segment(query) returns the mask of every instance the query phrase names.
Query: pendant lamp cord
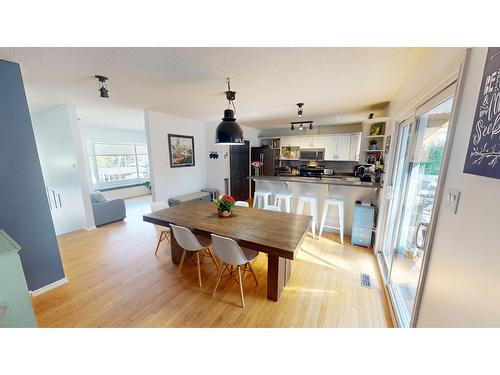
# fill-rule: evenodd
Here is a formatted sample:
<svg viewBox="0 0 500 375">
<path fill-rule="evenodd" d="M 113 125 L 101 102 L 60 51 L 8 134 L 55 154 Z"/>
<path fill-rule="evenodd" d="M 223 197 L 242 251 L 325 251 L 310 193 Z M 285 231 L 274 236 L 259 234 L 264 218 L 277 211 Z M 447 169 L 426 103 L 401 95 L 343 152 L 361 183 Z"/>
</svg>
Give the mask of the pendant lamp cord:
<svg viewBox="0 0 500 375">
<path fill-rule="evenodd" d="M 232 105 L 233 109 L 235 115 L 236 114 L 236 110 L 235 105 L 233 100 L 228 100 L 228 109 L 230 109 Z M 226 79 L 228 90 L 229 93 L 231 91 L 230 84 L 230 79 L 228 76 Z"/>
</svg>

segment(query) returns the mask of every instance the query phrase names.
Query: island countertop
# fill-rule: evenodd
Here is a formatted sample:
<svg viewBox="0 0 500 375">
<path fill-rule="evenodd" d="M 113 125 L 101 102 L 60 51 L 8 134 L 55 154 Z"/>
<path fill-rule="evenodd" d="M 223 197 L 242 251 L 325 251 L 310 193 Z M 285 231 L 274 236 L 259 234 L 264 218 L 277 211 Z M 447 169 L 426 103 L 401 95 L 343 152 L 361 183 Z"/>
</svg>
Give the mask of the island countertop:
<svg viewBox="0 0 500 375">
<path fill-rule="evenodd" d="M 382 183 L 368 182 L 364 182 L 357 180 L 348 179 L 340 177 L 341 178 L 329 177 L 321 177 L 323 178 L 315 177 L 289 176 L 251 176 L 248 178 L 255 180 L 261 180 L 281 182 L 287 182 L 306 183 L 328 185 L 348 186 L 353 187 L 358 187 L 378 189 L 382 187 Z"/>
</svg>

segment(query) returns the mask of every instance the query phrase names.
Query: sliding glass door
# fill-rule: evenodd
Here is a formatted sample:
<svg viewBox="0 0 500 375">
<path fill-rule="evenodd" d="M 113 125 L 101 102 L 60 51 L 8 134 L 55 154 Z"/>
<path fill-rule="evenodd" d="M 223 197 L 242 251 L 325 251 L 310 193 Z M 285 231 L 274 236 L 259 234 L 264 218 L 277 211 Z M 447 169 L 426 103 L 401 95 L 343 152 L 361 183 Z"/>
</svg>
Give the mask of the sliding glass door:
<svg viewBox="0 0 500 375">
<path fill-rule="evenodd" d="M 386 279 L 389 292 L 400 326 L 409 327 L 415 312 L 415 303 L 422 271 L 424 257 L 429 247 L 428 239 L 430 226 L 436 206 L 437 192 L 440 174 L 443 164 L 443 157 L 448 137 L 455 85 L 452 85 L 421 107 L 416 110 L 415 116 L 399 123 L 397 130 L 397 142 L 393 163 L 392 178 L 389 182 L 388 193 L 389 202 L 383 253 L 387 271 Z"/>
</svg>

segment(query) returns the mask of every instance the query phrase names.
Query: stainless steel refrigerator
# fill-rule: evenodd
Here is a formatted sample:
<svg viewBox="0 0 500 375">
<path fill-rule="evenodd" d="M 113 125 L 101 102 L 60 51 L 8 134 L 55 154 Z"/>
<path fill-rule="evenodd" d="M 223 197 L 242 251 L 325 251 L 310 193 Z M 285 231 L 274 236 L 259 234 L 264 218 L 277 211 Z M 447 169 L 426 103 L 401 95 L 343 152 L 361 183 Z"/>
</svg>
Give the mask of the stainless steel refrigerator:
<svg viewBox="0 0 500 375">
<path fill-rule="evenodd" d="M 274 176 L 276 168 L 279 166 L 279 149 L 273 149 L 262 147 L 251 147 L 251 162 L 258 161 L 264 164 L 260 171 L 260 174 L 266 176 Z M 251 189 L 251 194 L 253 198 L 255 188 L 255 184 L 252 180 Z M 252 166 L 251 171 L 252 177 L 255 173 L 255 170 Z"/>
</svg>

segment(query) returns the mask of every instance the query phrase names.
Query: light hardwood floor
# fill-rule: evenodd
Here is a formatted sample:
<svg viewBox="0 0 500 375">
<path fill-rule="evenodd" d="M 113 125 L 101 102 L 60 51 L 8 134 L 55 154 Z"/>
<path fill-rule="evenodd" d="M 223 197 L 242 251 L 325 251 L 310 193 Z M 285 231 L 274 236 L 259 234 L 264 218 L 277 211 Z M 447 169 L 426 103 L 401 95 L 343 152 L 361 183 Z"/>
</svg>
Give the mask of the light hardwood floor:
<svg viewBox="0 0 500 375">
<path fill-rule="evenodd" d="M 156 257 L 154 252 L 158 234 L 152 225 L 141 221 L 141 214 L 147 212 L 147 205 L 139 198 L 128 202 L 128 216 L 125 222 L 114 223 L 89 232 L 80 231 L 61 236 L 58 240 L 68 283 L 32 299 L 39 326 L 44 327 L 388 327 L 392 326 L 375 259 L 371 250 L 349 245 L 350 239 L 346 238 L 344 247 L 336 242 L 336 235 L 328 234 L 321 240 L 306 239 L 293 265 L 291 277 L 278 303 L 266 299 L 266 276 L 267 258 L 261 253 L 253 264 L 259 283 L 257 288 L 250 274 L 245 275 L 245 309 L 240 308 L 239 286 L 231 278 L 221 281 L 216 296 L 212 297 L 217 274 L 213 264 L 207 260 L 202 266 L 203 288 L 198 287 L 196 267 L 193 262 L 186 261 L 181 276 L 177 277 L 177 267 L 170 261 L 169 242 L 163 241 Z M 360 287 L 359 272 L 372 275 L 372 290 Z"/>
</svg>

